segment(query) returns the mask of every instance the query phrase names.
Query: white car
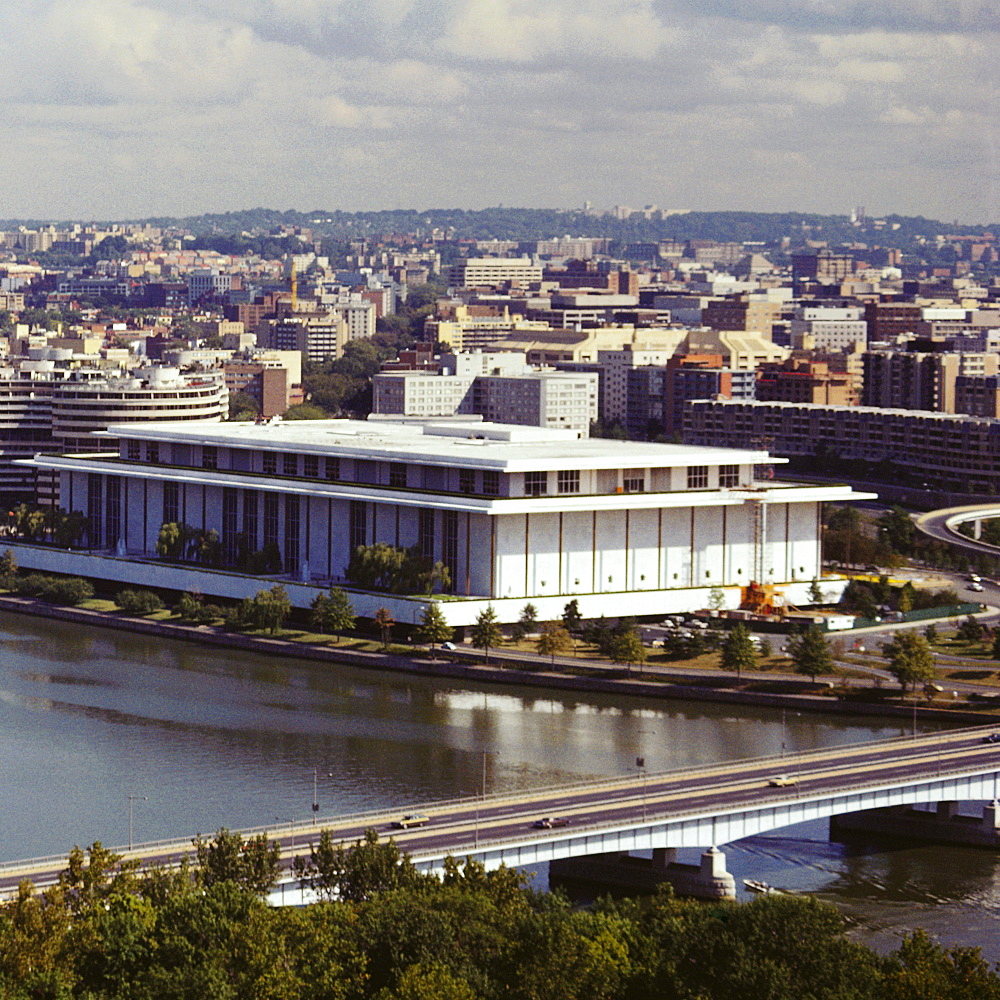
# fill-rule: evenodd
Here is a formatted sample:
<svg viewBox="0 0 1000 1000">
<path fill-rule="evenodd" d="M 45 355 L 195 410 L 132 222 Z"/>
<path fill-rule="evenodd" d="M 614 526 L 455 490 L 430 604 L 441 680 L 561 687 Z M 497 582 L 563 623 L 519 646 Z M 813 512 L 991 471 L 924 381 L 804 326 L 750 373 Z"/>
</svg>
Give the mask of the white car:
<svg viewBox="0 0 1000 1000">
<path fill-rule="evenodd" d="M 966 589 L 975 592 L 983 592 L 984 588 L 982 584 L 978 582 L 973 582 L 968 585 Z"/>
</svg>

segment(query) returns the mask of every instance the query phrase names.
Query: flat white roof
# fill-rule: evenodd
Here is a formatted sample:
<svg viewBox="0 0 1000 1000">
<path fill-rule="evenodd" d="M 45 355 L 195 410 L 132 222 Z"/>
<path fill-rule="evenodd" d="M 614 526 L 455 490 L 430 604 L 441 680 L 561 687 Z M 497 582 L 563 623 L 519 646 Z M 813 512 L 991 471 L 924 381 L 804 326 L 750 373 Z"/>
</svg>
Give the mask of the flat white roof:
<svg viewBox="0 0 1000 1000">
<path fill-rule="evenodd" d="M 376 460 L 487 467 L 513 472 L 547 469 L 684 467 L 694 465 L 782 463 L 786 460 L 770 458 L 765 451 L 598 439 L 578 439 L 575 431 L 474 421 L 458 422 L 451 420 L 396 423 L 384 418 L 374 422 L 349 420 L 279 421 L 265 423 L 153 422 L 110 425 L 103 435 L 112 437 L 305 453 Z"/>
</svg>

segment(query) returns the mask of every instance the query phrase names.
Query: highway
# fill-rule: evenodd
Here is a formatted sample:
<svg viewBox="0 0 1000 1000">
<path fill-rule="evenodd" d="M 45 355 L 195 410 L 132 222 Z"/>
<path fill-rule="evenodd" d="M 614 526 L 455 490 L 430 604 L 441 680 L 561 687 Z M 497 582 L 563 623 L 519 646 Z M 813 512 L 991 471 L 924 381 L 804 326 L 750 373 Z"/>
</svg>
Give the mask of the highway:
<svg viewBox="0 0 1000 1000">
<path fill-rule="evenodd" d="M 281 843 L 283 864 L 289 865 L 296 854 L 306 854 L 322 828 L 330 831 L 336 841 L 352 844 L 372 827 L 384 838 L 391 837 L 416 859 L 435 858 L 449 852 L 459 857 L 488 845 L 549 841 L 575 836 L 582 832 L 647 826 L 659 819 L 727 812 L 748 805 L 754 806 L 934 778 L 939 775 L 980 774 L 1000 769 L 1000 743 L 983 742 L 991 727 L 967 729 L 830 748 L 793 755 L 745 760 L 660 774 L 649 774 L 510 795 L 415 805 L 404 811 L 427 815 L 429 822 L 423 827 L 400 831 L 391 825 L 401 814 L 372 813 L 323 819 L 317 825 L 273 828 L 268 835 Z M 0 893 L 7 894 L 25 877 L 39 887 L 52 884 L 65 866 L 65 857 L 0 865 Z M 194 853 L 190 839 L 143 846 L 120 852 L 147 865 L 173 865 Z M 559 817 L 569 822 L 558 829 L 536 829 L 533 824 L 541 817 Z M 783 787 L 770 787 L 770 779 L 786 775 L 793 782 Z M 261 831 L 243 831 L 245 837 Z"/>
</svg>

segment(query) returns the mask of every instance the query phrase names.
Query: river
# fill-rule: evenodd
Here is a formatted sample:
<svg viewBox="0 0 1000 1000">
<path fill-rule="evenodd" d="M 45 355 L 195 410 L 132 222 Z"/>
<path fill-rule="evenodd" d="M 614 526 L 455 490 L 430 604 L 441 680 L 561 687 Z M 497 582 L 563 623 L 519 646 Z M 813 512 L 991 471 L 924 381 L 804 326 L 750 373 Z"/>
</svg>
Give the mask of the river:
<svg viewBox="0 0 1000 1000">
<path fill-rule="evenodd" d="M 698 703 L 662 703 L 598 695 L 581 697 L 367 672 L 348 667 L 263 657 L 0 612 L 0 861 L 65 853 L 73 844 L 127 845 L 130 811 L 135 843 L 310 818 L 315 784 L 320 817 L 476 793 L 486 773 L 487 791 L 502 791 L 635 772 L 635 757 L 644 755 L 649 772 L 780 752 L 783 739 L 791 751 L 897 736 L 907 728 L 898 723 L 806 714 Z M 979 945 L 990 961 L 1000 961 L 1000 858 L 972 848 L 850 846 L 829 842 L 825 823 L 813 823 L 724 846 L 730 872 L 833 901 L 857 923 L 860 938 L 878 947 L 894 947 L 899 934 L 923 925 L 945 944 Z"/>
</svg>

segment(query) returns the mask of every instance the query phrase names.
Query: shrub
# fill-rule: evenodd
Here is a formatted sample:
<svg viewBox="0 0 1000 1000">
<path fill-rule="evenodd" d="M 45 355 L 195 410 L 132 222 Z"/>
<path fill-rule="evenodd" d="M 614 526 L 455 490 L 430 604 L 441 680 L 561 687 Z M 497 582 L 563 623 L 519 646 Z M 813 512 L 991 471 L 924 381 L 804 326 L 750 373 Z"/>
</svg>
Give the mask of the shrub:
<svg viewBox="0 0 1000 1000">
<path fill-rule="evenodd" d="M 48 602 L 69 605 L 75 605 L 94 596 L 94 590 L 90 581 L 77 577 L 53 577 L 37 573 L 33 573 L 20 578 L 16 582 L 16 592 L 38 597 Z"/>
<path fill-rule="evenodd" d="M 164 608 L 164 603 L 160 597 L 151 591 L 125 589 L 118 592 L 113 599 L 119 609 L 128 614 L 146 615 Z"/>
</svg>

